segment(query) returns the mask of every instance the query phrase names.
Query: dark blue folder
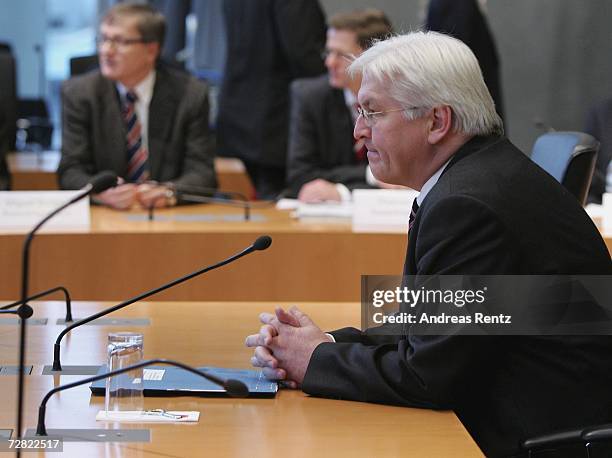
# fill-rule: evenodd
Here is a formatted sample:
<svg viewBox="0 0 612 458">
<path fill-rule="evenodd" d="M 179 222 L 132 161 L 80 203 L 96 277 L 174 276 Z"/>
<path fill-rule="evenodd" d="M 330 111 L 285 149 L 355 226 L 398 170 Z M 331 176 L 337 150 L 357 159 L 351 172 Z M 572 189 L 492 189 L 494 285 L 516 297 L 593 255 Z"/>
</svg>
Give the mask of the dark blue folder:
<svg viewBox="0 0 612 458">
<path fill-rule="evenodd" d="M 222 397 L 227 396 L 226 391 L 221 387 L 197 375 L 179 368 L 170 366 L 149 366 L 145 370 L 165 371 L 161 380 L 149 380 L 146 376 L 143 382 L 145 396 L 182 396 Z M 278 389 L 277 383 L 266 379 L 261 371 L 212 367 L 205 367 L 196 368 L 224 379 L 230 378 L 239 380 L 245 383 L 249 390 L 249 397 L 258 397 L 269 398 L 274 397 Z M 105 395 L 106 380 L 98 380 L 89 386 L 94 395 Z M 98 371 L 98 375 L 108 371 L 107 366 L 103 364 Z"/>
</svg>

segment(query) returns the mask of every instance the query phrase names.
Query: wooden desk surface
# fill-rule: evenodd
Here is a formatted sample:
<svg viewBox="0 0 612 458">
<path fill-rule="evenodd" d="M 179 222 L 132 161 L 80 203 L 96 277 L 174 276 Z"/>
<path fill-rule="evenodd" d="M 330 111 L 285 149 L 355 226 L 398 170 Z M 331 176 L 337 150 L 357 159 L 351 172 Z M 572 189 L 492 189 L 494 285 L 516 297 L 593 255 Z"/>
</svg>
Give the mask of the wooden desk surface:
<svg viewBox="0 0 612 458">
<path fill-rule="evenodd" d="M 483 456 L 453 413 L 314 398 L 297 391 L 283 390 L 273 399 L 146 398 L 146 408 L 164 408 L 168 410 L 196 410 L 201 412 L 199 424 L 133 424 L 132 428 L 151 428 L 152 442 L 143 444 L 112 444 L 64 443 L 64 456 L 113 457 L 151 456 L 186 457 L 201 456 L 205 453 L 216 456 L 339 456 L 356 457 L 385 456 L 470 457 Z M 152 326 L 129 329 L 144 332 L 145 357 L 169 357 L 194 365 L 213 365 L 229 367 L 247 367 L 251 351 L 244 346 L 244 337 L 258 328 L 257 316 L 260 311 L 273 309 L 273 303 L 158 303 L 139 303 L 113 314 L 118 317 L 151 317 Z M 54 396 L 47 405 L 47 428 L 117 428 L 115 423 L 94 421 L 96 413 L 103 408 L 103 397 L 91 397 L 86 385 Z M 62 347 L 63 364 L 99 364 L 105 359 L 107 333 L 120 329 L 106 326 L 85 326 L 74 331 Z M 34 303 L 35 317 L 49 317 L 48 326 L 29 326 L 27 362 L 35 365 L 34 374 L 40 373 L 40 365 L 51 363 L 52 343 L 61 327 L 52 323 L 63 315 L 61 303 Z M 354 303 L 318 304 L 309 302 L 301 307 L 324 329 L 359 324 L 359 305 Z M 77 380 L 77 376 L 49 376 L 33 375 L 27 377 L 26 426 L 33 427 L 36 422 L 37 407 L 44 394 L 56 384 Z M 12 428 L 14 424 L 16 376 L 0 377 L 1 404 L 0 409 L 0 428 Z M 17 350 L 17 325 L 0 327 L 0 343 L 3 347 L 2 363 L 15 363 Z M 100 303 L 75 303 L 77 316 L 99 310 Z"/>
<path fill-rule="evenodd" d="M 92 207 L 92 226 L 90 231 L 73 233 L 41 233 L 32 244 L 31 293 L 62 285 L 66 286 L 76 300 L 123 300 L 226 258 L 248 246 L 260 235 L 269 234 L 274 241 L 267 251 L 253 253 L 235 263 L 192 280 L 151 298 L 151 300 L 225 300 L 360 301 L 360 276 L 368 274 L 397 275 L 402 272 L 407 240 L 405 234 L 373 234 L 352 232 L 350 222 L 305 222 L 292 219 L 287 211 L 278 211 L 271 207 L 252 210 L 253 221 L 244 222 L 241 209 L 212 205 L 195 205 L 157 211 L 155 221 L 148 221 L 144 211 L 120 212 L 100 207 Z M 23 234 L 5 234 L 0 236 L 0 258 L 7 261 L 0 264 L 0 297 L 17 297 L 20 283 L 20 271 Z"/>
<path fill-rule="evenodd" d="M 14 190 L 54 190 L 58 188 L 56 172 L 60 159 L 60 151 L 44 151 L 39 153 L 29 152 L 12 152 L 7 155 L 7 165 L 12 177 L 12 186 Z M 237 191 L 247 196 L 251 196 L 253 192 L 253 187 L 242 162 L 238 159 L 232 158 L 215 158 L 215 166 L 221 191 Z"/>
</svg>

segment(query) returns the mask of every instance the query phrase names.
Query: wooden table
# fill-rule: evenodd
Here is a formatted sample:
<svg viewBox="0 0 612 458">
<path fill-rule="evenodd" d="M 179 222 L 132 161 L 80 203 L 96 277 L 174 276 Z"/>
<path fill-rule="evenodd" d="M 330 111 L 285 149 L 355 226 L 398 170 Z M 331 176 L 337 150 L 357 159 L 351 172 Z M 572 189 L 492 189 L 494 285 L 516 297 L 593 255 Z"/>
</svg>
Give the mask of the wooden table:
<svg viewBox="0 0 612 458">
<path fill-rule="evenodd" d="M 27 152 L 12 152 L 7 155 L 7 164 L 12 177 L 12 190 L 58 190 L 56 171 L 59 164 L 60 156 L 60 151 L 44 151 L 39 153 Z M 215 167 L 221 191 L 232 191 L 239 192 L 248 197 L 253 196 L 253 187 L 243 164 L 239 159 L 231 158 L 215 158 Z"/>
<path fill-rule="evenodd" d="M 164 408 L 168 410 L 196 410 L 202 412 L 198 424 L 133 424 L 133 428 L 151 428 L 152 442 L 123 444 L 64 443 L 64 456 L 182 457 L 205 456 L 313 456 L 356 457 L 384 456 L 471 457 L 482 456 L 478 448 L 453 413 L 314 398 L 297 391 L 281 390 L 274 399 L 146 398 L 146 408 Z M 145 357 L 162 357 L 173 358 L 196 366 L 207 365 L 248 368 L 251 351 L 243 346 L 244 337 L 258 329 L 257 313 L 273 308 L 273 303 L 159 303 L 138 303 L 115 314 L 119 317 L 150 317 L 152 326 L 129 329 L 144 333 Z M 103 408 L 103 398 L 91 396 L 87 385 L 55 395 L 47 405 L 46 428 L 117 428 L 116 423 L 95 422 L 95 414 Z M 100 364 L 105 358 L 107 333 L 123 329 L 102 326 L 84 326 L 74 331 L 62 347 L 63 364 Z M 34 373 L 40 373 L 40 365 L 51 363 L 52 342 L 62 327 L 53 324 L 62 314 L 59 302 L 34 303 L 35 317 L 50 318 L 47 326 L 29 326 L 27 362 L 35 365 Z M 359 305 L 355 303 L 318 304 L 309 302 L 301 307 L 324 329 L 359 324 Z M 32 375 L 27 377 L 26 415 L 25 422 L 29 428 L 35 425 L 38 405 L 43 395 L 56 384 L 77 380 L 78 376 L 53 376 Z M 14 424 L 16 376 L 0 377 L 1 404 L 0 409 L 0 428 L 12 428 Z M 17 350 L 17 326 L 1 326 L 2 363 L 15 363 Z M 100 303 L 75 303 L 76 315 L 99 310 Z"/>
<path fill-rule="evenodd" d="M 33 242 L 31 254 L 31 293 L 61 285 L 66 286 L 76 300 L 123 300 L 230 256 L 252 243 L 259 235 L 268 234 L 273 238 L 272 246 L 266 251 L 254 253 L 235 263 L 192 280 L 151 298 L 151 300 L 328 301 L 360 301 L 360 276 L 368 274 L 401 275 L 407 240 L 404 234 L 353 233 L 349 220 L 304 222 L 292 219 L 288 211 L 279 211 L 271 207 L 252 210 L 253 221 L 243 222 L 240 209 L 210 205 L 195 205 L 157 211 L 156 221 L 148 221 L 144 211 L 122 212 L 100 207 L 92 207 L 92 225 L 89 231 L 73 233 L 41 233 Z M 0 297 L 18 297 L 23 234 L 0 234 Z"/>
</svg>

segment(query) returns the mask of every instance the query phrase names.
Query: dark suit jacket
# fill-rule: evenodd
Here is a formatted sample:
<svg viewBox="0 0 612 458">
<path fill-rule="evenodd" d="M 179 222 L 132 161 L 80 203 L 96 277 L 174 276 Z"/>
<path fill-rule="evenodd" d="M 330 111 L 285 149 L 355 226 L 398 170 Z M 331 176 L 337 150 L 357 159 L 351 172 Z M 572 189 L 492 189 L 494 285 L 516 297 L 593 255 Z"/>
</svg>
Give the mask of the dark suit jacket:
<svg viewBox="0 0 612 458">
<path fill-rule="evenodd" d="M 9 139 L 9 133 L 8 124 L 4 116 L 4 112 L 0 111 L 0 191 L 10 189 L 10 177 L 6 160 L 6 154 L 8 153 L 10 140 Z"/>
<path fill-rule="evenodd" d="M 426 29 L 449 34 L 462 41 L 472 50 L 479 62 L 485 82 L 495 103 L 498 114 L 503 117 L 503 105 L 498 54 L 494 40 L 487 22 L 477 4 L 477 0 L 430 0 L 427 18 Z"/>
<path fill-rule="evenodd" d="M 365 176 L 368 159 L 358 162 L 355 157 L 353 131 L 354 125 L 351 114 L 345 102 L 343 91 L 329 86 L 327 74 L 320 77 L 298 80 L 291 84 L 291 112 L 289 145 L 287 167 L 287 183 L 294 197 L 304 184 L 317 178 L 321 178 L 334 183 L 342 183 L 350 189 L 368 187 Z"/>
<path fill-rule="evenodd" d="M 155 84 L 149 110 L 148 141 L 151 179 L 161 182 L 173 182 L 178 185 L 188 185 L 206 187 L 216 187 L 212 139 L 208 132 L 208 102 L 206 85 L 184 73 L 163 68 L 157 68 Z M 63 113 L 62 156 L 58 170 L 60 187 L 64 189 L 78 189 L 85 185 L 92 175 L 104 170 L 112 170 L 120 176 L 125 176 L 127 171 L 126 127 L 121 115 L 119 96 L 114 83 L 96 71 L 70 79 L 62 86 Z"/>
<path fill-rule="evenodd" d="M 220 94 L 217 124 L 218 148 L 221 155 L 235 156 L 266 166 L 286 167 L 287 143 L 289 120 L 289 84 L 293 79 L 321 74 L 325 71 L 320 54 L 323 49 L 325 40 L 325 25 L 324 16 L 317 0 L 225 0 L 224 7 L 227 37 L 227 57 L 223 81 Z"/>
<path fill-rule="evenodd" d="M 554 430 L 612 421 L 612 398 L 609 387 L 612 382 L 612 341 L 610 337 L 472 336 L 409 336 L 378 338 L 348 327 L 333 333 L 338 343 L 321 343 L 312 355 L 303 384 L 303 391 L 314 395 L 417 407 L 453 409 L 487 456 L 507 456 L 518 452 L 520 440 Z M 419 209 L 409 239 L 405 270 L 406 275 L 465 274 L 477 275 L 592 274 L 611 274 L 610 256 L 595 226 L 572 195 L 503 137 L 475 137 L 458 151 Z"/>
<path fill-rule="evenodd" d="M 612 157 L 612 99 L 608 99 L 592 108 L 588 114 L 586 124 L 585 131 L 600 141 L 600 147 L 597 158 L 594 172 L 587 200 L 588 203 L 602 203 L 602 195 L 606 189 L 606 179 L 608 166 Z"/>
</svg>

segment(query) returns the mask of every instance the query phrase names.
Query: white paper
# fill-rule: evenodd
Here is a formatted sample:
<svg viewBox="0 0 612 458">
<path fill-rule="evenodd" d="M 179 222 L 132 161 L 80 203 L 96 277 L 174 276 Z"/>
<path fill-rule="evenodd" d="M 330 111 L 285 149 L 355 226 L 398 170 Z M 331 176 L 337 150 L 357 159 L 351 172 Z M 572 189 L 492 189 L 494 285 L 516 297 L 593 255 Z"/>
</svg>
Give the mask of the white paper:
<svg viewBox="0 0 612 458">
<path fill-rule="evenodd" d="M 309 204 L 300 203 L 296 213 L 298 218 L 310 218 L 314 217 L 321 218 L 351 218 L 353 210 L 353 205 L 349 202 L 335 203 L 337 202 L 325 202 L 327 203 Z"/>
<path fill-rule="evenodd" d="M 281 198 L 276 204 L 276 209 L 279 210 L 294 210 L 298 208 L 300 204 L 298 200 L 297 199 Z"/>
<path fill-rule="evenodd" d="M 167 411 L 168 414 L 179 415 L 183 415 L 183 418 L 172 418 L 167 416 L 155 414 L 146 414 L 145 412 L 137 411 L 110 411 L 100 410 L 96 416 L 97 421 L 137 422 L 142 423 L 166 423 L 189 422 L 198 422 L 199 418 L 200 412 L 196 411 Z"/>
<path fill-rule="evenodd" d="M 144 369 L 143 372 L 143 379 L 146 381 L 152 380 L 155 381 L 160 381 L 162 380 L 165 373 L 165 369 Z"/>
<path fill-rule="evenodd" d="M 414 190 L 384 189 L 377 189 L 367 190 L 353 190 L 353 216 L 352 223 L 354 232 L 373 232 L 396 233 L 407 233 L 409 218 L 412 207 L 413 200 L 418 196 L 419 192 Z"/>
<path fill-rule="evenodd" d="M 29 231 L 46 216 L 82 191 L 0 191 L 0 230 L 13 230 L 19 232 L 25 232 Z M 47 222 L 40 230 L 88 230 L 90 226 L 89 198 L 84 198 L 60 212 Z"/>
</svg>

